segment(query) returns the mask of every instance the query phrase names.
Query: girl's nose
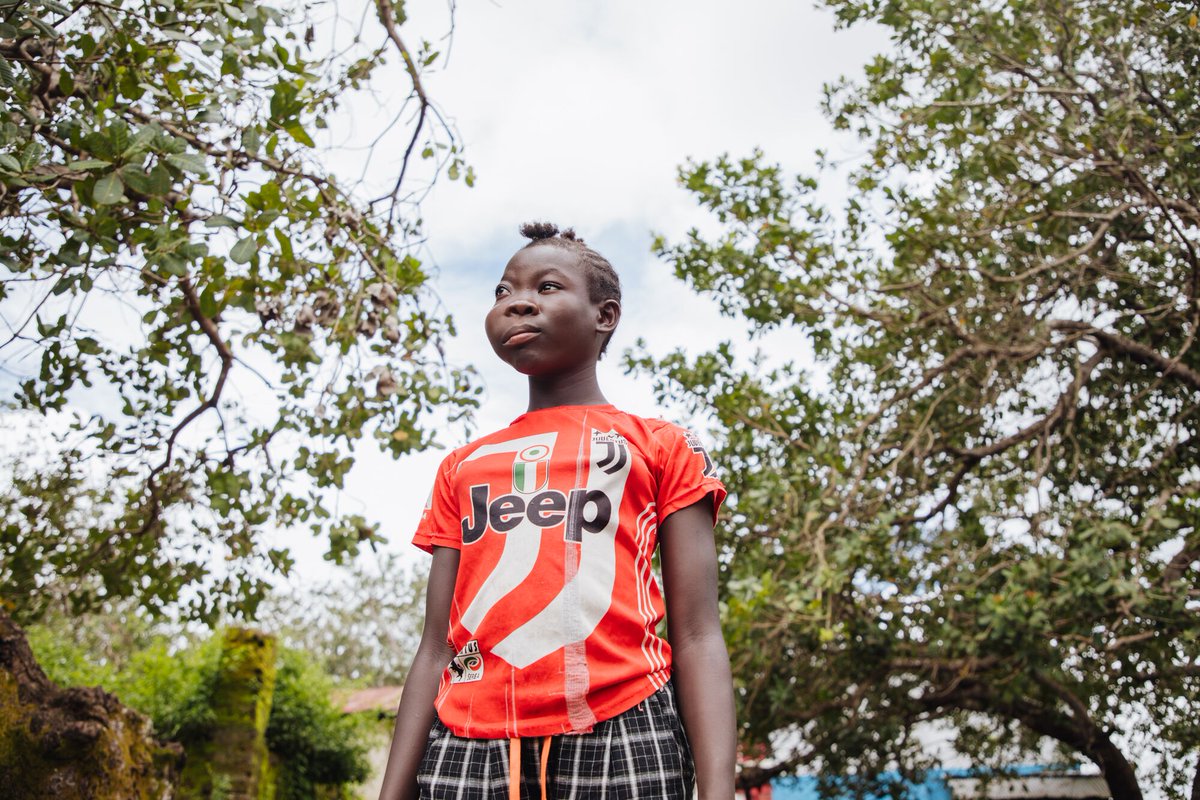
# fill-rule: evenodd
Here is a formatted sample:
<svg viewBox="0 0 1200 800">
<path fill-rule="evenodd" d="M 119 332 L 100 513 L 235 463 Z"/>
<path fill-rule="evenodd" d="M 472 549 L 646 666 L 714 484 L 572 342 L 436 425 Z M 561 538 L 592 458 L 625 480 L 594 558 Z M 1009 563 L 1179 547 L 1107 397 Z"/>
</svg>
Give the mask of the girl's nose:
<svg viewBox="0 0 1200 800">
<path fill-rule="evenodd" d="M 507 315 L 527 315 L 536 313 L 538 306 L 523 296 L 515 296 L 510 299 L 505 310 Z"/>
</svg>

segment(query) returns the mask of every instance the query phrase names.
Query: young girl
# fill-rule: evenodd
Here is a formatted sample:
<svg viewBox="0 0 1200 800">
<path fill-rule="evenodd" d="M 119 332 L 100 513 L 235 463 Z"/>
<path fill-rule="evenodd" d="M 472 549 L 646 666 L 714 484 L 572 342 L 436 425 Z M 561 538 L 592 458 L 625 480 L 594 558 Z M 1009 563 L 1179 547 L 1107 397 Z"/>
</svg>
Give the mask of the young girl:
<svg viewBox="0 0 1200 800">
<path fill-rule="evenodd" d="M 484 326 L 496 355 L 529 378 L 529 409 L 507 428 L 454 451 L 443 461 L 413 542 L 432 554 L 424 629 L 400 705 L 380 800 L 440 798 L 503 800 L 507 798 L 692 798 L 728 800 L 734 795 L 735 728 L 729 660 L 718 622 L 714 518 L 726 493 L 697 437 L 675 425 L 627 414 L 606 403 L 595 370 L 621 315 L 619 280 L 610 263 L 569 231 L 543 222 L 520 229 L 532 241 L 507 262 Z M 649 565 L 657 545 L 661 557 L 662 595 Z M 669 645 L 656 634 L 665 598 Z"/>
</svg>

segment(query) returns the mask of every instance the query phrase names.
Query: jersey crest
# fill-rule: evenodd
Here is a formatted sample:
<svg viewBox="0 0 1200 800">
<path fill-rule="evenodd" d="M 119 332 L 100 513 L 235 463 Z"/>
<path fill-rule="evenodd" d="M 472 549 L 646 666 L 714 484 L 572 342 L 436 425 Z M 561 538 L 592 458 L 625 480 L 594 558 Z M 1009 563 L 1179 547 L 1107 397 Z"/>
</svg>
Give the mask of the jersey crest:
<svg viewBox="0 0 1200 800">
<path fill-rule="evenodd" d="M 521 494 L 532 494 L 546 488 L 549 480 L 549 462 L 551 449 L 545 445 L 537 444 L 526 448 L 517 453 L 513 463 L 513 490 Z"/>
</svg>

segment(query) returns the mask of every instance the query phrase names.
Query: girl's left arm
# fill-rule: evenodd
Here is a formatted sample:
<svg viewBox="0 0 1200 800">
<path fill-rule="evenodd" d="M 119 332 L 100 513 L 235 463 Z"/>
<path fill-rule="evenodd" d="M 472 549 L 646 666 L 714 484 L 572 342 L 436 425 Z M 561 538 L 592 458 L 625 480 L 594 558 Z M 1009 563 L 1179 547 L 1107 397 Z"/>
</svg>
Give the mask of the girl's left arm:
<svg viewBox="0 0 1200 800">
<path fill-rule="evenodd" d="M 736 727 L 731 675 L 727 649 L 721 632 L 718 607 L 717 560 L 714 539 L 712 497 L 708 496 L 692 505 L 674 512 L 663 521 L 659 531 L 659 539 L 669 640 L 672 650 L 673 678 L 683 724 L 695 759 L 699 800 L 729 800 L 734 796 L 736 747 Z"/>
</svg>

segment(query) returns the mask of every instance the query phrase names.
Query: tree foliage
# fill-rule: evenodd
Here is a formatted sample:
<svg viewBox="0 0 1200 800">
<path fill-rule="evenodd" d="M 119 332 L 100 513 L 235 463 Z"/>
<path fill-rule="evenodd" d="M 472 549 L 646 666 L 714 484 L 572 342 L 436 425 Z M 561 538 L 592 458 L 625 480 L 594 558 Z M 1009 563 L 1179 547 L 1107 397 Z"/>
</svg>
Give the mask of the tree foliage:
<svg viewBox="0 0 1200 800">
<path fill-rule="evenodd" d="M 222 651 L 222 635 L 190 640 L 157 631 L 131 610 L 111 609 L 69 620 L 55 614 L 29 628 L 30 645 L 50 678 L 62 687 L 100 685 L 130 707 L 150 717 L 158 736 L 182 743 L 187 749 L 211 737 L 216 720 L 213 707 Z M 360 783 L 368 777 L 369 767 L 366 757 L 371 731 L 365 719 L 343 714 L 333 703 L 334 681 L 307 653 L 291 648 L 280 648 L 266 742 L 277 762 L 276 791 L 283 800 L 319 797 L 320 791 Z M 130 648 L 112 653 L 101 632 L 109 631 L 125 639 Z"/>
<path fill-rule="evenodd" d="M 794 730 L 802 740 L 790 764 L 808 762 L 830 773 L 874 775 L 891 762 L 912 770 L 929 764 L 913 726 L 936 720 L 956 725 L 958 749 L 988 764 L 1011 764 L 1032 735 L 1099 764 L 1116 799 L 1140 798 L 1149 784 L 1172 797 L 1192 796 L 1200 738 L 1200 350 L 1196 346 L 1200 278 L 1199 33 L 1194 3 L 1072 0 L 826 0 L 843 24 L 874 22 L 890 31 L 893 48 L 867 65 L 863 79 L 828 88 L 826 111 L 837 127 L 857 133 L 867 152 L 842 169 L 826 163 L 819 177 L 791 177 L 761 154 L 686 165 L 680 179 L 720 224 L 720 233 L 656 245 L 680 277 L 761 332 L 791 329 L 807 339 L 816 360 L 807 368 L 786 357 L 740 362 L 728 346 L 702 356 L 634 357 L 631 367 L 657 371 L 662 396 L 713 408 L 734 504 L 723 536 L 725 605 L 747 738 Z M 816 191 L 845 173 L 850 196 L 838 210 L 821 204 Z"/>
<path fill-rule="evenodd" d="M 424 602 L 427 574 L 394 554 L 383 554 L 374 565 L 353 564 L 339 577 L 321 584 L 294 588 L 280 587 L 268 595 L 257 611 L 259 624 L 276 634 L 285 645 L 304 652 L 328 675 L 341 683 L 371 686 L 403 684 L 420 640 L 424 617 Z"/>
<path fill-rule="evenodd" d="M 0 3 L 0 243 L 3 364 L 15 409 L 48 420 L 49 435 L 10 455 L 0 511 L 0 587 L 18 619 L 33 619 L 59 599 L 82 611 L 113 597 L 134 596 L 153 609 L 185 598 L 187 614 L 213 620 L 226 606 L 252 612 L 269 571 L 287 572 L 288 549 L 266 545 L 263 531 L 307 527 L 330 542 L 329 558 L 340 562 L 377 537 L 374 522 L 335 510 L 328 497 L 342 487 L 357 441 L 371 434 L 396 457 L 432 442 L 431 411 L 456 419 L 474 404 L 472 375 L 444 363 L 440 343 L 453 326 L 426 288 L 428 273 L 409 246 L 421 236 L 416 202 L 439 171 L 472 182 L 454 137 L 420 82 L 440 55 L 429 41 L 410 51 L 400 35 L 405 13 L 389 0 L 377 0 L 351 45 L 337 50 L 319 16 L 337 8 L 245 0 L 128 0 L 64 4 L 48 2 Z M 386 99 L 405 145 L 377 198 L 324 168 L 316 141 L 390 56 L 396 60 Z M 423 162 L 422 184 L 414 190 L 406 173 Z M 31 416 L 9 417 L 12 426 L 28 426 Z"/>
</svg>

